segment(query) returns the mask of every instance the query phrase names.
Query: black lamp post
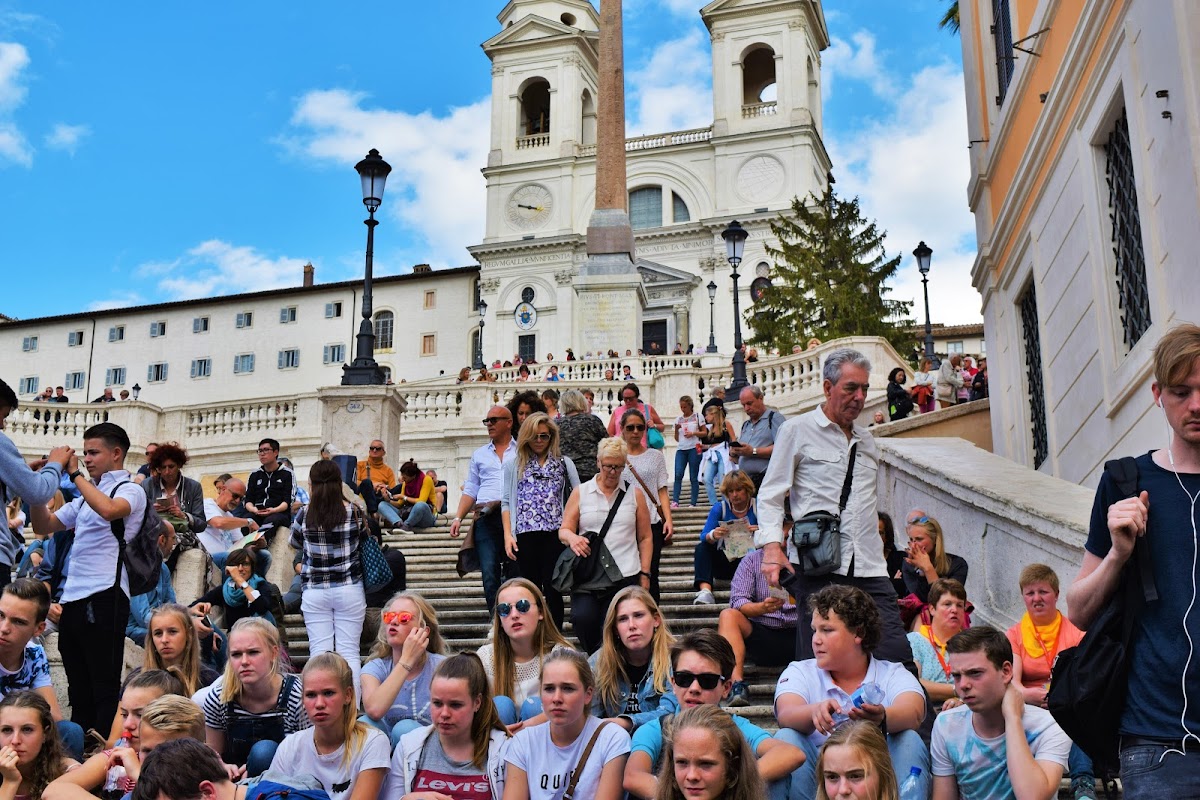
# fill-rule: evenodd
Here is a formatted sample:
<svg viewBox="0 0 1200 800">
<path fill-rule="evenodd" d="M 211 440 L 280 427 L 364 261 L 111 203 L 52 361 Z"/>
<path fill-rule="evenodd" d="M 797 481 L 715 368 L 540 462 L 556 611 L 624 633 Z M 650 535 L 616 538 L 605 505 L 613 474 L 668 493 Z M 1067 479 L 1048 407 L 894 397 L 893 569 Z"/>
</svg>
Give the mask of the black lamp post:
<svg viewBox="0 0 1200 800">
<path fill-rule="evenodd" d="M 742 388 L 749 384 L 746 376 L 745 357 L 740 322 L 740 310 L 738 288 L 738 267 L 742 260 L 745 242 L 748 237 L 747 231 L 735 220 L 723 231 L 722 236 L 726 243 L 727 259 L 732 268 L 733 297 L 734 307 L 734 329 L 735 333 L 734 344 L 735 350 L 732 363 L 733 379 L 728 392 L 736 399 Z"/>
<path fill-rule="evenodd" d="M 365 158 L 354 167 L 361 177 L 363 200 L 369 212 L 369 218 L 363 222 L 368 227 L 365 267 L 365 280 L 361 314 L 362 318 L 357 336 L 356 357 L 352 363 L 343 367 L 342 385 L 383 385 L 386 381 L 383 371 L 374 359 L 373 304 L 373 229 L 378 224 L 373 215 L 381 204 L 386 179 L 392 167 L 384 161 L 376 149 L 371 149 Z"/>
<path fill-rule="evenodd" d="M 483 358 L 483 332 L 487 307 L 486 301 L 480 298 L 477 304 L 477 311 L 479 315 L 479 328 L 473 366 L 474 370 L 480 370 L 484 368 L 485 364 Z"/>
<path fill-rule="evenodd" d="M 142 388 L 139 383 L 135 383 L 132 387 L 133 400 L 138 400 Z"/>
<path fill-rule="evenodd" d="M 934 367 L 938 366 L 936 357 L 934 353 L 934 343 L 932 333 L 928 289 L 928 282 L 927 275 L 929 274 L 932 251 L 922 240 L 912 254 L 917 260 L 918 268 L 922 276 L 926 316 L 925 325 L 924 351 L 925 357 L 929 359 Z"/>
<path fill-rule="evenodd" d="M 710 331 L 709 342 L 705 352 L 710 353 L 716 353 L 718 350 L 715 340 L 714 323 L 714 305 L 717 288 L 715 282 L 710 280 L 706 287 L 710 300 Z"/>
</svg>

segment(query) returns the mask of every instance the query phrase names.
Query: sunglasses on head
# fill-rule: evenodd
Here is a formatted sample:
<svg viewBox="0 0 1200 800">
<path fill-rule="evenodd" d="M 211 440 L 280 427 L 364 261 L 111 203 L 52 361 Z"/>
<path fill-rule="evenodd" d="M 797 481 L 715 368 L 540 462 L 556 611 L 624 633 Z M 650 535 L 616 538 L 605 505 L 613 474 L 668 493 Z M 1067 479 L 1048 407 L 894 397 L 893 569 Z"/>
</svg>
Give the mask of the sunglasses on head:
<svg viewBox="0 0 1200 800">
<path fill-rule="evenodd" d="M 699 681 L 700 687 L 704 690 L 713 690 L 721 683 L 726 680 L 725 677 L 715 673 L 696 673 L 685 671 L 676 671 L 673 675 L 673 683 L 680 688 L 689 688 L 694 682 Z"/>
<path fill-rule="evenodd" d="M 640 432 L 646 430 L 646 425 L 626 425 L 623 430 L 634 432 Z"/>
<path fill-rule="evenodd" d="M 416 616 L 413 612 L 407 611 L 386 611 L 382 613 L 382 620 L 385 625 L 404 625 L 410 623 Z"/>
<path fill-rule="evenodd" d="M 519 612 L 523 614 L 529 612 L 531 608 L 531 602 L 527 599 L 522 598 L 514 604 L 504 602 L 496 604 L 496 610 L 499 617 L 504 618 L 508 617 L 511 613 L 514 607 Z"/>
<path fill-rule="evenodd" d="M 927 516 L 921 516 L 912 519 L 908 521 L 908 524 L 913 525 L 922 525 L 928 523 L 931 519 Z"/>
</svg>

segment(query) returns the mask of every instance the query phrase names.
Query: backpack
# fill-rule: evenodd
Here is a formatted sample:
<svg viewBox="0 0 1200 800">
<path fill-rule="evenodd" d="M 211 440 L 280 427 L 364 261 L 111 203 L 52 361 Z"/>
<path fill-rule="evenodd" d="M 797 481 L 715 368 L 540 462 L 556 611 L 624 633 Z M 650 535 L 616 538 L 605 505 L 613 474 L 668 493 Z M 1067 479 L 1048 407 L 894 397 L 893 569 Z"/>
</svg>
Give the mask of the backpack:
<svg viewBox="0 0 1200 800">
<path fill-rule="evenodd" d="M 160 578 L 163 559 L 158 540 L 164 524 L 151 503 L 147 504 L 140 528 L 130 542 L 125 541 L 125 519 L 117 519 L 110 524 L 119 546 L 115 583 L 119 585 L 123 567 L 127 571 L 130 597 L 149 592 L 156 588 Z M 122 481 L 109 494 L 112 499 L 121 486 L 132 481 Z"/>
<path fill-rule="evenodd" d="M 1047 701 L 1047 708 L 1061 728 L 1093 761 L 1096 774 L 1108 781 L 1119 773 L 1119 725 L 1126 701 L 1132 636 L 1136 620 L 1144 603 L 1157 601 L 1158 595 L 1153 574 L 1149 543 L 1144 536 L 1136 540 L 1132 556 L 1122 569 L 1118 587 L 1077 646 L 1061 651 L 1055 661 Z M 1138 495 L 1138 473 L 1135 458 L 1128 457 L 1106 463 L 1105 468 L 1123 499 Z"/>
<path fill-rule="evenodd" d="M 247 788 L 245 800 L 330 800 L 330 796 L 321 785 L 311 788 L 301 785 L 315 782 L 310 776 L 288 776 L 269 769 L 260 780 Z M 286 783 L 276 779 L 286 780 Z"/>
</svg>

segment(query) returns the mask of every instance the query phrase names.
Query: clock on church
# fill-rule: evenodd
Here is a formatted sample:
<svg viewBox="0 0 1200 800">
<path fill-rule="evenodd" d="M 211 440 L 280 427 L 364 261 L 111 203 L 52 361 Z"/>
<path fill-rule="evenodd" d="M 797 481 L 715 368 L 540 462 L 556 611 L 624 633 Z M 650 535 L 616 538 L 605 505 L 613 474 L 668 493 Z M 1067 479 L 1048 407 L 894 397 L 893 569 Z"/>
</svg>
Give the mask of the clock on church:
<svg viewBox="0 0 1200 800">
<path fill-rule="evenodd" d="M 544 226 L 551 216 L 553 205 L 552 193 L 545 187 L 538 184 L 525 184 L 513 191 L 506 204 L 506 210 L 509 222 L 513 227 L 523 230 L 535 230 Z"/>
</svg>

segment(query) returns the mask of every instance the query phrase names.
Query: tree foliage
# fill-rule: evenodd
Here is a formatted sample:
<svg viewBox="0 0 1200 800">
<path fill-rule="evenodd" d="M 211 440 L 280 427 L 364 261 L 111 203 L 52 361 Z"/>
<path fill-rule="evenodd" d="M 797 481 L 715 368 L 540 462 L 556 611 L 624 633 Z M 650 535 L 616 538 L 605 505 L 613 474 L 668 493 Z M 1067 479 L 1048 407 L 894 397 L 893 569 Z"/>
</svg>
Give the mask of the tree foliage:
<svg viewBox="0 0 1200 800">
<path fill-rule="evenodd" d="M 958 34 L 960 30 L 959 4 L 958 0 L 952 0 L 939 23 L 939 28 L 943 29 L 947 29 L 954 34 Z"/>
<path fill-rule="evenodd" d="M 904 331 L 915 323 L 907 317 L 913 303 L 888 299 L 891 289 L 884 284 L 896 274 L 902 257 L 888 258 L 884 249 L 885 232 L 862 216 L 858 198 L 844 200 L 834 194 L 832 182 L 821 197 L 811 195 L 808 205 L 795 197 L 790 210 L 771 222 L 771 230 L 779 246 L 767 245 L 767 252 L 775 260 L 771 284 L 746 316 L 754 332 L 751 343 L 773 347 L 785 354 L 814 337 L 824 341 L 847 336 L 880 336 L 888 339 L 899 353 L 912 348 L 913 337 Z"/>
</svg>

